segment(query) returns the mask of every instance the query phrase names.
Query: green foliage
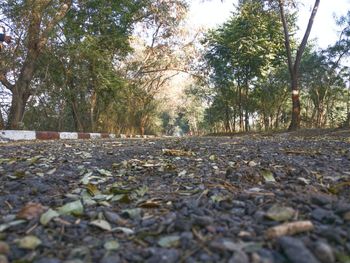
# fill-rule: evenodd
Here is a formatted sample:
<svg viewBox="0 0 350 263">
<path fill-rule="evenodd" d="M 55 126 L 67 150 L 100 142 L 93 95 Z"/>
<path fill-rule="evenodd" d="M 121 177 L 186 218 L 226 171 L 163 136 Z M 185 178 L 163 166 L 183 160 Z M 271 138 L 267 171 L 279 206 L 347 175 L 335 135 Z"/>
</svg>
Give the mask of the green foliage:
<svg viewBox="0 0 350 263">
<path fill-rule="evenodd" d="M 302 72 L 303 72 L 301 80 L 302 89 L 305 91 L 303 98 L 306 104 L 311 101 L 312 106 L 312 110 L 304 109 L 304 118 L 307 123 L 312 124 L 317 127 L 323 127 L 327 125 L 334 127 L 338 125 L 346 117 L 345 90 L 345 86 L 344 79 L 347 78 L 347 69 L 335 64 L 328 55 L 335 48 L 331 46 L 330 50 L 326 50 L 322 53 L 318 53 L 310 50 L 306 53 L 301 65 Z"/>
<path fill-rule="evenodd" d="M 263 3 L 256 1 L 243 1 L 237 10 L 229 20 L 223 26 L 216 30 L 208 33 L 205 42 L 207 45 L 207 51 L 205 55 L 205 59 L 210 69 L 210 83 L 215 88 L 214 97 L 212 102 L 211 109 L 207 111 L 207 117 L 212 122 L 223 122 L 226 131 L 234 130 L 236 125 L 236 119 L 239 118 L 239 123 L 240 129 L 243 129 L 243 115 L 246 131 L 249 127 L 249 115 L 252 115 L 257 109 L 253 97 L 259 93 L 259 91 L 255 91 L 253 95 L 251 93 L 258 87 L 258 83 L 263 83 L 263 79 L 265 79 L 272 74 L 275 68 L 279 67 L 284 61 L 284 42 L 279 19 L 279 15 L 275 10 L 267 9 Z M 260 95 L 264 94 L 260 85 Z"/>
<path fill-rule="evenodd" d="M 173 133 L 175 129 L 188 133 L 247 131 L 251 129 L 285 129 L 291 113 L 288 95 L 290 78 L 286 61 L 283 31 L 278 8 L 270 1 L 242 0 L 228 21 L 218 28 L 207 33 L 202 43 L 206 49 L 199 64 L 195 45 L 183 39 L 182 22 L 188 9 L 185 0 L 164 1 L 138 0 L 88 0 L 82 1 L 72 0 L 69 11 L 56 22 L 57 13 L 62 7 L 62 1 L 35 0 L 31 1 L 11 0 L 0 3 L 0 16 L 5 25 L 10 28 L 16 43 L 2 51 L 0 65 L 0 91 L 3 97 L 1 106 L 0 127 L 9 119 L 13 104 L 9 103 L 8 96 L 26 98 L 21 102 L 26 114 L 21 119 L 23 128 L 39 130 L 119 132 L 124 133 Z M 349 77 L 348 68 L 341 66 L 342 59 L 348 57 L 350 44 L 350 12 L 338 21 L 343 30 L 337 43 L 326 50 L 318 51 L 312 46 L 307 47 L 300 68 L 301 78 L 302 124 L 311 127 L 337 126 L 346 121 L 350 122 L 349 97 L 344 83 Z M 191 68 L 190 63 L 199 68 L 197 73 L 202 77 L 196 83 L 189 86 L 181 100 L 181 104 L 176 110 L 165 105 L 167 99 L 159 95 L 171 85 L 170 80 L 181 72 Z M 286 7 L 288 24 L 291 35 L 295 33 L 296 14 Z M 21 75 L 32 70 L 29 78 L 23 81 L 25 88 L 16 93 L 13 88 Z M 35 24 L 34 13 L 40 15 L 40 23 Z M 296 46 L 295 39 L 291 38 L 292 50 Z"/>
<path fill-rule="evenodd" d="M 177 29 L 187 10 L 187 5 L 183 0 L 169 1 L 110 0 L 104 1 L 95 0 L 79 1 L 73 0 L 69 11 L 48 36 L 49 40 L 35 63 L 34 77 L 30 81 L 30 97 L 23 120 L 25 128 L 44 130 L 64 130 L 116 132 L 131 133 L 156 132 L 158 128 L 158 103 L 156 95 L 160 88 L 166 84 L 169 77 L 166 69 L 176 62 L 173 55 L 174 41 Z M 50 22 L 61 3 L 60 1 L 27 1 L 14 0 L 0 4 L 0 10 L 7 22 L 11 26 L 18 45 L 15 51 L 9 50 L 5 66 L 3 58 L 2 66 L 15 69 L 15 74 L 20 71 L 27 51 L 26 43 L 30 43 L 31 39 L 26 39 L 31 9 L 42 9 L 42 21 Z M 142 43 L 143 49 L 142 56 L 136 56 L 133 44 L 135 36 L 141 28 L 149 32 L 142 32 L 143 36 L 155 29 L 153 43 Z"/>
</svg>

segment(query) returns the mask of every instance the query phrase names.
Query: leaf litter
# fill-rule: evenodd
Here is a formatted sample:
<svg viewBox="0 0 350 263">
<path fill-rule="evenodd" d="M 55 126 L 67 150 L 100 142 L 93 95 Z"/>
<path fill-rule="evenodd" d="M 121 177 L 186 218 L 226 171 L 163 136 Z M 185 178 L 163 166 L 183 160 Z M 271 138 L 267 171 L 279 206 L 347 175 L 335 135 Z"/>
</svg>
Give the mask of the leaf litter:
<svg viewBox="0 0 350 263">
<path fill-rule="evenodd" d="M 249 136 L 189 138 L 177 139 L 76 141 L 67 143 L 58 141 L 39 142 L 31 144 L 3 144 L 0 149 L 0 171 L 6 176 L 0 176 L 0 241 L 5 252 L 0 253 L 2 258 L 10 262 L 106 262 L 111 256 L 125 262 L 145 262 L 154 258 L 166 256 L 176 262 L 227 262 L 234 259 L 245 259 L 249 262 L 294 262 L 285 251 L 286 242 L 299 248 L 315 247 L 318 254 L 325 254 L 339 262 L 347 262 L 350 248 L 349 228 L 350 208 L 348 201 L 350 197 L 349 173 L 350 169 L 349 141 L 332 137 L 328 139 L 277 136 Z M 315 261 L 324 262 L 314 254 Z M 275 261 L 271 261 L 271 255 L 275 255 Z"/>
</svg>

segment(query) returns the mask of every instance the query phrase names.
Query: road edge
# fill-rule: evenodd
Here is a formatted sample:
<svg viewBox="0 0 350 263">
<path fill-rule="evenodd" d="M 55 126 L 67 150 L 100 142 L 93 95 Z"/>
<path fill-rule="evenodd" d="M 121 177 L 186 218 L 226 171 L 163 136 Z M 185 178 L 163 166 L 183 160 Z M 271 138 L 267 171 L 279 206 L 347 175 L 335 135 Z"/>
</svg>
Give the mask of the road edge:
<svg viewBox="0 0 350 263">
<path fill-rule="evenodd" d="M 70 132 L 66 132 L 44 131 L 40 131 L 18 130 L 0 130 L 0 142 L 17 141 L 45 140 L 66 140 L 89 139 L 111 139 L 120 138 L 124 139 L 129 138 L 153 138 L 156 136 L 150 135 L 128 135 L 122 134 L 98 133 L 92 133 Z"/>
</svg>

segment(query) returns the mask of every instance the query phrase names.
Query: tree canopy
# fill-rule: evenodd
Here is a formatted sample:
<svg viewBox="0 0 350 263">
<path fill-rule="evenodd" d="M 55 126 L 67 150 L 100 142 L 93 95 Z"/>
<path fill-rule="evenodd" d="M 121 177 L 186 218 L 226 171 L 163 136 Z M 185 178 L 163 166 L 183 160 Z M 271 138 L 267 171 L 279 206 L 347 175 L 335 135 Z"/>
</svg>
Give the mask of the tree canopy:
<svg viewBox="0 0 350 263">
<path fill-rule="evenodd" d="M 185 22 L 189 4 L 184 0 L 141 1 L 137 0 L 108 1 L 92 0 L 81 1 L 73 0 L 34 0 L 28 1 L 13 0 L 0 3 L 0 21 L 14 41 L 1 50 L 0 73 L 0 124 L 1 128 L 70 131 L 97 131 L 121 133 L 172 133 L 176 128 L 189 133 L 225 132 L 311 127 L 335 127 L 349 124 L 349 98 L 345 83 L 349 77 L 347 68 L 342 62 L 349 56 L 350 14 L 337 20 L 341 31 L 338 42 L 324 50 L 318 49 L 316 44 L 307 41 L 319 2 L 315 2 L 304 38 L 300 40 L 295 37 L 297 16 L 296 1 L 282 1 L 248 0 L 240 1 L 229 19 L 219 27 L 205 32 L 191 32 Z M 177 83 L 177 79 L 187 79 L 181 83 Z M 176 92 L 183 96 L 174 96 Z M 289 95 L 292 91 L 292 101 Z M 169 105 L 175 100 L 175 105 Z"/>
</svg>

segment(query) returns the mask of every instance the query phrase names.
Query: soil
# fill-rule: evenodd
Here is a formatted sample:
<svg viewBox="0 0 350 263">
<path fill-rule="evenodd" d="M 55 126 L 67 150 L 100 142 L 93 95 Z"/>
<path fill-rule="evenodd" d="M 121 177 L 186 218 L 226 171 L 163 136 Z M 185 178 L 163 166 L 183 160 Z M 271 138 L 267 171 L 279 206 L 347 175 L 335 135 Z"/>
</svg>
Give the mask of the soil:
<svg viewBox="0 0 350 263">
<path fill-rule="evenodd" d="M 203 262 L 260 263 L 317 262 L 326 263 L 350 261 L 350 130 L 337 131 L 239 135 L 228 137 L 199 137 L 150 139 L 14 142 L 0 145 L 0 262 L 72 263 L 87 262 Z"/>
</svg>

